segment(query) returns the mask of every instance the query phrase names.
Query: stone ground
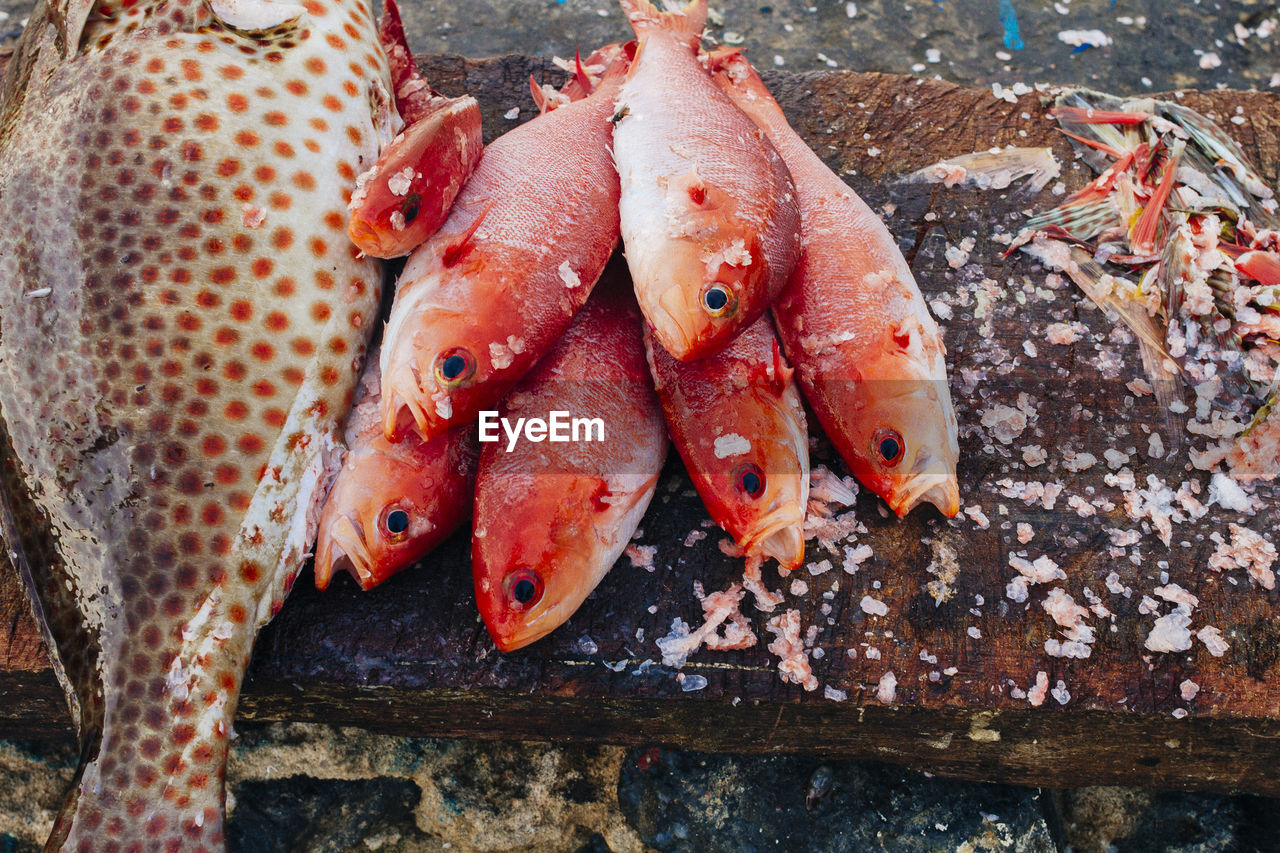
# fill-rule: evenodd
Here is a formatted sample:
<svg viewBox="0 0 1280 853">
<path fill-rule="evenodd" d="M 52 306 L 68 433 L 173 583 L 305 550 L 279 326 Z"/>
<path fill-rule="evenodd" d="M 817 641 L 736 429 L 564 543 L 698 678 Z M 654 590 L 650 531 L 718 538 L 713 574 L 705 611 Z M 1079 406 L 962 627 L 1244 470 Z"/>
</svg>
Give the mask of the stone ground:
<svg viewBox="0 0 1280 853">
<path fill-rule="evenodd" d="M 1280 802 L 1258 798 L 1161 793 L 1134 788 L 1091 788 L 1059 792 L 943 780 L 889 766 L 789 756 L 729 756 L 614 747 L 398 738 L 351 729 L 298 724 L 241 727 L 229 769 L 232 815 L 229 831 L 232 851 L 522 851 L 775 850 L 1012 851 L 1031 853 L 1270 851 L 1280 849 Z M 756 62 L 799 71 L 830 67 L 936 76 L 967 85 L 1025 82 L 1082 83 L 1126 93 L 1182 87 L 1280 88 L 1276 2 L 1196 0 L 941 0 L 834 2 L 713 0 L 713 38 L 749 47 Z M 570 54 L 624 36 L 623 16 L 608 0 L 474 0 L 460 4 L 401 0 L 414 50 L 482 56 L 510 53 Z M 38 850 L 75 766 L 71 743 L 0 741 L 0 853 Z M 0 0 L 0 47 L 13 43 L 32 3 Z M 1078 49 L 1071 31 L 1099 31 L 1084 38 L 1096 46 Z"/>
</svg>

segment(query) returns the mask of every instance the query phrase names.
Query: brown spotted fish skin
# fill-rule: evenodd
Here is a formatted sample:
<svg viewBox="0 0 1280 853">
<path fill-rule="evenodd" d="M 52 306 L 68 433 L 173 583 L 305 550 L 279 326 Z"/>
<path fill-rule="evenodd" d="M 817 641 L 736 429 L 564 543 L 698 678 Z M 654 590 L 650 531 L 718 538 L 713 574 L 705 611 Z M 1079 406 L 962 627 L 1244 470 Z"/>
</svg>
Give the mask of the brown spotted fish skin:
<svg viewBox="0 0 1280 853">
<path fill-rule="evenodd" d="M 397 119 L 387 97 L 388 71 L 365 0 L 305 0 L 301 7 L 281 3 L 177 2 L 93 6 L 37 7 L 8 73 L 0 116 L 0 515 L 6 546 L 24 576 L 69 698 L 84 750 L 80 767 L 48 850 L 223 850 L 224 762 L 234 709 L 256 631 L 279 609 L 310 544 L 333 462 L 334 434 L 349 405 L 377 308 L 381 273 L 377 261 L 359 258 L 346 237 L 344 214 L 355 176 L 372 162 Z"/>
</svg>

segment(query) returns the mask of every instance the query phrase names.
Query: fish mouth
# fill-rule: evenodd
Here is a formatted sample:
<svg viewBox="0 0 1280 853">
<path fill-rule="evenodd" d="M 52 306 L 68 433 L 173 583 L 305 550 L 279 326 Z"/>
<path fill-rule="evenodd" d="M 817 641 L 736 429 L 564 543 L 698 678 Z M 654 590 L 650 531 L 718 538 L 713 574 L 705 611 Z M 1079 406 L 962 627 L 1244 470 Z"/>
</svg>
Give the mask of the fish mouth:
<svg viewBox="0 0 1280 853">
<path fill-rule="evenodd" d="M 399 251 L 400 247 L 395 239 L 384 239 L 386 235 L 382 234 L 372 225 L 365 220 L 353 217 L 349 222 L 348 231 L 349 238 L 365 254 L 373 257 L 384 258 L 394 257 L 407 252 Z M 396 255 L 389 254 L 396 251 Z"/>
<path fill-rule="evenodd" d="M 373 559 L 365 543 L 363 533 L 359 523 L 346 516 L 342 516 L 330 526 L 325 535 L 325 541 L 316 557 L 315 570 L 316 585 L 318 589 L 326 589 L 334 572 L 345 570 L 354 578 L 359 586 L 365 590 L 371 589 L 377 582 L 373 572 Z"/>
<path fill-rule="evenodd" d="M 960 504 L 958 482 L 953 466 L 932 457 L 922 456 L 913 468 L 902 489 L 895 494 L 890 502 L 890 508 L 901 518 L 923 503 L 932 503 L 945 517 L 953 517 L 959 512 Z"/>
<path fill-rule="evenodd" d="M 786 569 L 793 570 L 803 563 L 804 557 L 803 517 L 792 508 L 784 506 L 771 512 L 739 543 L 748 556 L 759 554 L 774 558 Z"/>
<path fill-rule="evenodd" d="M 650 306 L 646 314 L 658 342 L 671 356 L 680 361 L 688 361 L 692 359 L 696 343 L 693 336 L 677 318 L 687 310 L 682 289 L 677 285 L 668 288 L 656 302 Z"/>
</svg>

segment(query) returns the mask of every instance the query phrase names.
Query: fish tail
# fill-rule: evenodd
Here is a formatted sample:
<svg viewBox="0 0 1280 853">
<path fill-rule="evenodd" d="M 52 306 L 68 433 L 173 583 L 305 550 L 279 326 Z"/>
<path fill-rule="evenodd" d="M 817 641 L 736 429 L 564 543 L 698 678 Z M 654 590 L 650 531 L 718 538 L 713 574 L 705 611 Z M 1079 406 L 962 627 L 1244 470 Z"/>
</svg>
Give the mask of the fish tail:
<svg viewBox="0 0 1280 853">
<path fill-rule="evenodd" d="M 706 25 L 708 11 L 707 0 L 689 0 L 683 6 L 662 11 L 649 0 L 620 0 L 621 7 L 638 35 L 643 30 L 662 29 L 677 35 L 696 39 L 700 37 Z"/>
</svg>

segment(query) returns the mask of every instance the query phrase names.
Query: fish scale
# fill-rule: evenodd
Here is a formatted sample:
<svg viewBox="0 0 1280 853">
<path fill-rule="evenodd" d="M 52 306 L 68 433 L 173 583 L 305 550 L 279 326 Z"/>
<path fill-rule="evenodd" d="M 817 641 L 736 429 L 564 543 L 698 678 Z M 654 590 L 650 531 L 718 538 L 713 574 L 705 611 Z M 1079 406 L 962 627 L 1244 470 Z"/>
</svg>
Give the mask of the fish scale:
<svg viewBox="0 0 1280 853">
<path fill-rule="evenodd" d="M 256 631 L 278 610 L 303 560 L 330 470 L 334 431 L 351 398 L 379 301 L 379 263 L 358 257 L 345 234 L 345 211 L 356 174 L 372 162 L 395 117 L 387 95 L 389 76 L 368 6 L 362 0 L 307 0 L 304 8 L 239 2 L 234 19 L 271 24 L 248 34 L 226 24 L 202 2 L 36 9 L 6 79 L 0 136 L 0 427 L 6 544 L 27 583 L 70 701 L 83 748 L 75 783 L 49 844 L 50 849 L 220 850 L 223 846 L 224 762 L 240 685 Z"/>
</svg>

